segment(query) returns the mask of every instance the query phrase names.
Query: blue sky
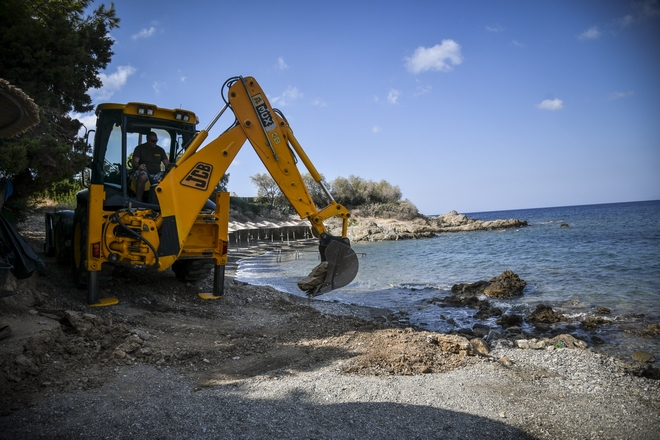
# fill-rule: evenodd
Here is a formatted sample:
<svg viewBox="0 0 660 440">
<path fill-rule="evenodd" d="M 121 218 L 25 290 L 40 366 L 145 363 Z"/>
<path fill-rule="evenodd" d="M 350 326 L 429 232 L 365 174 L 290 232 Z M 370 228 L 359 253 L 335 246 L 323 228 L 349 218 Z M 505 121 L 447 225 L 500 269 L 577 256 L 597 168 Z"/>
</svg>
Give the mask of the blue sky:
<svg viewBox="0 0 660 440">
<path fill-rule="evenodd" d="M 121 28 L 113 30 L 115 56 L 102 76 L 104 88 L 90 91 L 94 103 L 140 101 L 164 107 L 189 109 L 196 112 L 204 129 L 223 104 L 219 91 L 226 78 L 239 75 L 256 77 L 273 105 L 285 114 L 302 146 L 327 180 L 354 175 L 377 181 L 384 179 L 393 184 L 425 214 L 485 211 L 660 199 L 660 1 L 597 0 L 545 1 L 299 1 L 203 2 L 115 0 Z M 249 176 L 266 171 L 248 143 L 229 169 L 229 189 L 244 197 L 257 194 Z M 210 133 L 217 137 L 234 119 L 225 114 Z M 81 114 L 80 119 L 89 124 L 93 116 Z"/>
</svg>

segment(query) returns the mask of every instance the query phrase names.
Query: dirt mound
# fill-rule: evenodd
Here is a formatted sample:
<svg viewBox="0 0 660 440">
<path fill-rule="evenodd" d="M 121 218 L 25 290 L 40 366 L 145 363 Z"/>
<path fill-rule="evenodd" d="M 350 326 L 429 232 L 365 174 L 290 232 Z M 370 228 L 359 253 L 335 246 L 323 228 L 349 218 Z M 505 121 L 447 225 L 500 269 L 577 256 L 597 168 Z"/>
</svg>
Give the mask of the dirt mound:
<svg viewBox="0 0 660 440">
<path fill-rule="evenodd" d="M 385 329 L 370 334 L 358 333 L 343 336 L 334 340 L 341 344 L 348 345 L 359 351 L 359 355 L 349 360 L 341 370 L 346 373 L 354 373 L 366 375 L 412 375 L 434 373 L 443 373 L 468 364 L 477 361 L 475 357 L 478 353 L 466 338 L 455 335 L 448 335 L 422 331 L 414 331 L 408 328 L 404 330 L 400 329 Z"/>
</svg>

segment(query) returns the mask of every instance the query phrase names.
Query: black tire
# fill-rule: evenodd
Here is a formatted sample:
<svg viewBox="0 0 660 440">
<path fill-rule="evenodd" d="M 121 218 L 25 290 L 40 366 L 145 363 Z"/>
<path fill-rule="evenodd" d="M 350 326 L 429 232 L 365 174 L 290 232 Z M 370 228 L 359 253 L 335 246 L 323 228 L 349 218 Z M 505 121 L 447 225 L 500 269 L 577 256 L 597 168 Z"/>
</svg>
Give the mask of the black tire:
<svg viewBox="0 0 660 440">
<path fill-rule="evenodd" d="M 55 234 L 51 225 L 53 218 L 52 214 L 47 213 L 45 216 L 45 235 L 44 246 L 43 251 L 45 255 L 50 257 L 55 256 L 55 247 L 50 245 L 53 240 L 50 236 Z"/>
<path fill-rule="evenodd" d="M 52 217 L 50 218 L 46 217 L 45 226 L 46 235 L 44 243 L 44 254 L 50 257 L 56 257 L 57 264 L 70 264 L 73 258 L 71 244 L 70 242 L 68 247 L 66 241 L 67 239 L 66 234 L 63 229 L 62 222 L 60 221 L 55 221 L 53 225 L 49 224 L 55 219 Z"/>
<path fill-rule="evenodd" d="M 209 259 L 192 259 L 188 260 L 178 260 L 173 263 L 172 269 L 179 280 L 186 282 L 195 282 L 206 279 L 213 272 L 215 264 L 213 260 Z"/>
<path fill-rule="evenodd" d="M 55 244 L 54 254 L 56 258 L 58 264 L 64 265 L 66 264 L 70 264 L 73 259 L 73 252 L 72 247 L 70 242 L 67 247 L 66 240 L 67 238 L 65 233 L 61 222 L 59 222 L 55 225 L 54 236 L 54 246 Z"/>
</svg>

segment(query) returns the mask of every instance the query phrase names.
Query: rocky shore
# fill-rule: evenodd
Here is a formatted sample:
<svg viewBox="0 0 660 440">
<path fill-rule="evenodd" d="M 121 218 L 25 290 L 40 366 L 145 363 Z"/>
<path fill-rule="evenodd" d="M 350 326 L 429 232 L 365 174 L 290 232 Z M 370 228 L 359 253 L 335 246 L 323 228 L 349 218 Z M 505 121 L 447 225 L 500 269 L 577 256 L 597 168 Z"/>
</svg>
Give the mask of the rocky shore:
<svg viewBox="0 0 660 440">
<path fill-rule="evenodd" d="M 347 234 L 351 242 L 412 239 L 433 237 L 443 233 L 491 230 L 518 228 L 528 226 L 527 221 L 515 219 L 486 221 L 467 217 L 465 214 L 459 214 L 455 210 L 440 216 L 422 216 L 412 220 L 383 219 L 371 218 L 356 218 L 350 220 Z M 338 234 L 341 230 L 341 225 L 339 221 L 335 220 L 330 222 L 332 233 Z"/>
</svg>

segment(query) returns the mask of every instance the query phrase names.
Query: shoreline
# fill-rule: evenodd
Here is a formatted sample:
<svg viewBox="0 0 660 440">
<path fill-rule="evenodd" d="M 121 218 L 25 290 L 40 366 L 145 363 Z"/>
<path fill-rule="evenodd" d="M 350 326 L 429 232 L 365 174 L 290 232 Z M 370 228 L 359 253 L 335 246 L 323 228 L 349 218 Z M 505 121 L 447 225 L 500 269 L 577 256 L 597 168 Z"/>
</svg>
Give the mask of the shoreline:
<svg viewBox="0 0 660 440">
<path fill-rule="evenodd" d="M 361 319 L 384 323 L 391 323 L 398 321 L 398 317 L 394 315 L 391 309 L 365 306 L 320 300 L 313 298 L 306 298 L 301 290 L 301 296 L 278 290 L 271 286 L 266 286 L 290 297 L 293 302 L 311 307 L 320 312 L 340 316 L 349 316 Z M 284 244 L 278 245 L 268 244 L 262 247 L 260 246 L 249 248 L 240 248 L 233 251 L 229 249 L 225 276 L 231 283 L 243 283 L 258 288 L 263 286 L 255 285 L 245 282 L 236 280 L 236 273 L 240 260 L 247 258 L 256 257 L 278 249 L 284 248 L 288 251 L 294 252 L 298 249 L 316 247 L 317 243 L 316 239 L 302 239 L 292 244 Z"/>
<path fill-rule="evenodd" d="M 651 341 L 660 334 L 660 324 L 649 324 L 644 320 L 636 316 L 611 317 L 607 315 L 600 316 L 589 316 L 580 309 L 575 309 L 559 304 L 549 304 L 555 309 L 550 311 L 556 318 L 557 322 L 547 321 L 542 317 L 540 321 L 533 324 L 525 321 L 525 325 L 488 323 L 488 319 L 475 318 L 474 331 L 456 325 L 447 333 L 462 335 L 469 339 L 479 335 L 488 336 L 488 331 L 493 331 L 494 336 L 489 336 L 489 340 L 498 339 L 509 341 L 513 345 L 519 345 L 533 349 L 545 349 L 546 341 L 561 334 L 569 334 L 578 339 L 585 342 L 590 349 L 608 356 L 612 356 L 634 366 L 638 372 L 644 369 L 644 364 L 640 364 L 635 360 L 641 356 L 655 356 L 655 360 L 647 364 L 649 370 L 645 374 L 655 377 L 660 377 L 660 358 L 657 354 L 658 344 Z M 299 295 L 280 291 L 323 312 L 351 315 L 350 308 L 362 309 L 363 317 L 377 316 L 381 322 L 385 321 L 400 327 L 410 327 L 420 331 L 435 331 L 424 326 L 409 322 L 406 315 L 392 308 L 367 306 L 326 300 L 319 298 L 305 299 L 304 292 Z M 241 259 L 255 257 L 277 249 L 281 249 L 293 252 L 298 249 L 313 247 L 317 241 L 313 239 L 299 241 L 292 244 L 268 245 L 262 247 L 242 248 L 232 258 L 233 270 L 229 271 L 227 276 L 235 280 L 235 271 Z M 604 325 L 609 334 L 609 341 L 605 341 L 589 332 L 602 329 Z M 477 311 L 492 308 L 490 299 L 480 301 Z M 465 305 L 454 307 L 457 309 L 474 310 L 476 306 Z M 634 350 L 622 345 L 636 341 Z M 649 353 L 643 350 L 650 348 L 656 349 Z M 646 337 L 642 336 L 645 331 L 650 334 Z M 572 316 L 579 310 L 578 317 Z M 444 298 L 453 298 L 451 294 Z M 484 335 L 484 328 L 489 328 Z"/>
</svg>

